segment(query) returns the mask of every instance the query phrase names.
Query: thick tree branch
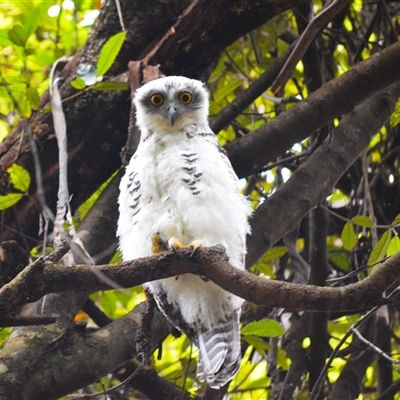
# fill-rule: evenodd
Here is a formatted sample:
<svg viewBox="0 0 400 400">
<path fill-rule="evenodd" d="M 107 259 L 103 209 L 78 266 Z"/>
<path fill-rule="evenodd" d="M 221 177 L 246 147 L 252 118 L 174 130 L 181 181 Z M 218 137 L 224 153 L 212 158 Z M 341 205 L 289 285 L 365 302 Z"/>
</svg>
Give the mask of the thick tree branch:
<svg viewBox="0 0 400 400">
<path fill-rule="evenodd" d="M 330 195 L 334 186 L 340 178 L 367 146 L 372 136 L 388 121 L 396 101 L 400 95 L 400 80 L 385 90 L 375 95 L 360 105 L 352 112 L 342 118 L 339 126 L 334 132 L 334 138 L 328 150 L 323 145 L 313 154 L 295 171 L 290 179 L 274 194 L 258 208 L 251 218 L 252 235 L 247 240 L 248 247 L 247 266 L 253 265 L 269 247 L 286 234 L 299 226 L 300 222 L 309 211 L 320 204 L 326 197 Z M 297 118 L 301 115 L 296 112 L 292 114 Z M 331 104 L 337 102 L 330 98 Z M 303 121 L 303 125 L 308 123 Z M 298 129 L 302 129 L 300 124 Z"/>
<path fill-rule="evenodd" d="M 346 311 L 363 309 L 384 302 L 382 293 L 400 277 L 400 252 L 387 261 L 375 272 L 362 281 L 340 288 L 300 285 L 258 277 L 246 271 L 237 270 L 230 265 L 221 245 L 198 251 L 195 258 L 191 257 L 192 249 L 182 249 L 176 254 L 172 252 L 122 263 L 117 265 L 104 265 L 94 266 L 78 265 L 66 268 L 51 264 L 39 267 L 35 266 L 28 267 L 12 281 L 0 290 L 0 302 L 3 312 L 9 311 L 25 302 L 35 300 L 50 292 L 91 292 L 108 289 L 109 285 L 103 282 L 93 271 L 100 272 L 121 286 L 128 287 L 139 285 L 149 281 L 190 273 L 204 275 L 223 288 L 255 304 L 291 309 L 317 311 Z"/>
<path fill-rule="evenodd" d="M 27 399 L 31 400 L 56 399 L 94 382 L 136 356 L 135 347 L 135 333 L 140 321 L 141 307 L 137 307 L 134 311 L 93 333 L 87 334 L 76 326 L 66 327 L 58 323 L 45 328 L 40 328 L 33 334 L 29 331 L 21 331 L 18 336 L 9 339 L 0 356 L 0 362 L 3 368 L 0 374 L 0 399 Z M 170 331 L 163 319 L 159 317 L 154 319 L 152 348 L 156 348 Z M 175 388 L 176 393 L 182 391 Z M 13 375 L 13 379 L 8 378 Z"/>
<path fill-rule="evenodd" d="M 288 111 L 281 114 L 272 121 L 255 131 L 251 134 L 236 140 L 227 146 L 228 154 L 238 176 L 243 177 L 262 170 L 268 163 L 283 153 L 294 144 L 303 140 L 323 126 L 340 116 L 351 111 L 355 107 L 374 93 L 386 87 L 400 78 L 400 41 L 357 65 L 341 76 L 329 82 L 314 92 L 306 99 L 296 104 Z"/>
</svg>

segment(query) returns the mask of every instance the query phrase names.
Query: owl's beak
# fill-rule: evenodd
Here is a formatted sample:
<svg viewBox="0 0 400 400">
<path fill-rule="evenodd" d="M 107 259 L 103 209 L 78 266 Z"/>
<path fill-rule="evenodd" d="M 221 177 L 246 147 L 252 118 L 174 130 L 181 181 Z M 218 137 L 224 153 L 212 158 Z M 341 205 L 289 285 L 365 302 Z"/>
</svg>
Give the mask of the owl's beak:
<svg viewBox="0 0 400 400">
<path fill-rule="evenodd" d="M 169 122 L 171 126 L 173 126 L 178 117 L 178 115 L 177 111 L 175 107 L 170 107 L 168 110 L 168 112 L 167 117 Z"/>
</svg>

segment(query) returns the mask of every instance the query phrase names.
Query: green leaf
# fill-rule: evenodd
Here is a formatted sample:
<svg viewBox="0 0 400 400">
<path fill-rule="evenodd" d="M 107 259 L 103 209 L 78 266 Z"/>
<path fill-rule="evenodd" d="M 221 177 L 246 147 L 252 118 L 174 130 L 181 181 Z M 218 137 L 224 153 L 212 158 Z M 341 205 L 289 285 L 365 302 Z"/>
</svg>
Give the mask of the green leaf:
<svg viewBox="0 0 400 400">
<path fill-rule="evenodd" d="M 12 44 L 13 43 L 10 39 L 9 36 L 9 31 L 5 29 L 0 29 L 0 46 L 7 46 Z"/>
<path fill-rule="evenodd" d="M 373 225 L 373 221 L 367 216 L 362 215 L 358 215 L 354 217 L 350 220 L 354 223 L 352 224 L 358 225 L 364 227 L 371 228 Z"/>
<path fill-rule="evenodd" d="M 254 270 L 255 270 L 263 274 L 272 278 L 276 278 L 275 272 L 274 271 L 274 267 L 272 263 L 257 262 L 251 269 L 251 271 L 254 272 Z"/>
<path fill-rule="evenodd" d="M 386 255 L 389 256 L 393 255 L 400 251 L 400 239 L 396 234 L 391 240 L 388 247 Z"/>
<path fill-rule="evenodd" d="M 90 87 L 90 88 L 94 90 L 105 91 L 120 91 L 129 90 L 129 86 L 128 83 L 122 82 L 99 82 Z"/>
<path fill-rule="evenodd" d="M 389 124 L 390 124 L 390 128 L 392 128 L 392 129 L 400 123 L 400 98 L 396 103 L 395 105 L 393 114 L 391 116 Z"/>
<path fill-rule="evenodd" d="M 35 88 L 30 87 L 28 88 L 27 89 L 27 97 L 30 103 L 32 108 L 39 109 L 40 105 L 40 98 L 38 92 Z"/>
<path fill-rule="evenodd" d="M 18 46 L 25 47 L 27 39 L 28 39 L 28 33 L 26 29 L 20 25 L 15 25 L 8 33 L 9 38 L 14 44 Z"/>
<path fill-rule="evenodd" d="M 334 250 L 335 251 L 330 251 L 328 254 L 329 260 L 333 263 L 344 272 L 348 271 L 351 265 L 351 261 L 347 252 Z"/>
<path fill-rule="evenodd" d="M 26 30 L 27 37 L 28 39 L 30 35 L 34 33 L 37 28 L 39 24 L 40 16 L 42 12 L 43 7 L 36 7 L 28 14 L 30 15 L 23 19 L 23 25 Z"/>
<path fill-rule="evenodd" d="M 100 52 L 99 58 L 97 64 L 97 69 L 96 76 L 99 77 L 105 75 L 113 64 L 122 46 L 126 36 L 126 32 L 119 32 L 108 39 L 102 48 Z"/>
<path fill-rule="evenodd" d="M 264 337 L 275 337 L 283 335 L 285 331 L 284 330 L 280 323 L 274 320 L 265 319 L 258 321 L 252 322 L 245 326 L 241 331 L 242 335 L 252 335 Z"/>
<path fill-rule="evenodd" d="M 385 257 L 391 240 L 392 236 L 391 230 L 387 230 L 382 236 L 379 240 L 378 242 L 372 250 L 370 256 L 368 260 L 368 265 L 374 264 Z"/>
<path fill-rule="evenodd" d="M 397 214 L 394 220 L 394 223 L 400 223 L 400 214 Z"/>
<path fill-rule="evenodd" d="M 19 193 L 10 193 L 6 195 L 0 195 L 0 211 L 2 211 L 11 207 L 19 201 L 23 196 L 23 194 Z"/>
<path fill-rule="evenodd" d="M 353 224 L 350 222 L 346 222 L 343 229 L 341 234 L 341 238 L 343 243 L 343 247 L 348 251 L 352 250 L 355 246 L 357 242 L 357 238 L 355 233 Z"/>
<path fill-rule="evenodd" d="M 266 341 L 259 336 L 251 335 L 244 335 L 242 339 L 252 346 L 261 354 L 265 356 L 266 354 L 266 350 L 270 350 L 272 346 L 265 342 Z"/>
<path fill-rule="evenodd" d="M 27 192 L 30 186 L 31 180 L 30 174 L 29 173 L 26 169 L 21 166 L 16 164 L 12 164 L 7 170 L 10 176 L 10 180 L 14 187 L 18 190 L 25 193 Z"/>
<path fill-rule="evenodd" d="M 86 88 L 86 86 L 85 81 L 80 77 L 76 77 L 78 78 L 73 79 L 70 83 L 72 87 L 78 90 L 82 90 Z"/>
<path fill-rule="evenodd" d="M 266 252 L 262 258 L 263 263 L 264 262 L 267 262 L 272 261 L 283 256 L 288 252 L 288 248 L 284 246 L 277 246 L 273 247 Z"/>
</svg>

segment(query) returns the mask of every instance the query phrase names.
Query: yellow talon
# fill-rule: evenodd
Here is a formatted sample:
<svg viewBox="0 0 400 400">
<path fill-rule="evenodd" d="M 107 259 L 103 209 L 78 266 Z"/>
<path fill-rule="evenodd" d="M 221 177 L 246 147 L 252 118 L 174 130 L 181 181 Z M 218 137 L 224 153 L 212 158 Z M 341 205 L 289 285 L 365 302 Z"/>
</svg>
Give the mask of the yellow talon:
<svg viewBox="0 0 400 400">
<path fill-rule="evenodd" d="M 189 248 L 190 247 L 193 249 L 191 254 L 190 257 L 194 256 L 195 253 L 202 247 L 203 247 L 203 241 L 201 240 L 194 240 L 189 244 Z"/>
<path fill-rule="evenodd" d="M 175 238 L 173 237 L 168 240 L 168 244 L 169 248 L 176 252 L 176 250 L 177 250 L 183 247 L 183 245 Z"/>
</svg>

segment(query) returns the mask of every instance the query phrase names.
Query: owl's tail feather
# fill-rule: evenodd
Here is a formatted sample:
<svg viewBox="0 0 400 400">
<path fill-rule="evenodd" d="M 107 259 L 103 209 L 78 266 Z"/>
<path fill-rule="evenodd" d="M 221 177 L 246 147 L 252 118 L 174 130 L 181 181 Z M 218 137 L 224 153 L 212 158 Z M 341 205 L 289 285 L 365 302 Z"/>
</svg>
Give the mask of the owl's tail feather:
<svg viewBox="0 0 400 400">
<path fill-rule="evenodd" d="M 232 379 L 238 370 L 241 358 L 240 346 L 239 313 L 234 311 L 231 319 L 220 324 L 212 330 L 203 332 L 199 329 L 197 332 L 197 344 L 199 348 L 200 355 L 197 370 L 197 376 L 202 381 L 206 380 L 210 387 L 217 389 L 223 386 Z"/>
</svg>

